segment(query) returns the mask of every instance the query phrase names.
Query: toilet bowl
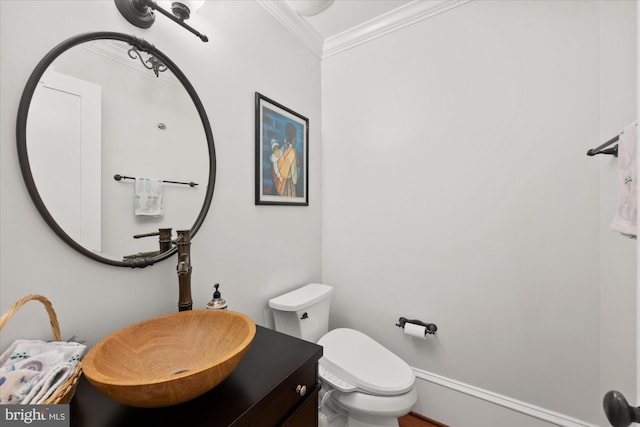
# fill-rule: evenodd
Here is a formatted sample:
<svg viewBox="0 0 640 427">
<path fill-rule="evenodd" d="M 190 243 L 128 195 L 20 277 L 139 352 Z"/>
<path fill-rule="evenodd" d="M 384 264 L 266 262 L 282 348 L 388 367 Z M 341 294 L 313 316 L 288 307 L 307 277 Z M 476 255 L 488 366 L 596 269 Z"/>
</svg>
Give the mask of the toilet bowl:
<svg viewBox="0 0 640 427">
<path fill-rule="evenodd" d="M 321 382 L 319 423 L 320 427 L 364 427 L 375 426 L 398 427 L 397 418 L 408 413 L 418 398 L 414 388 L 415 376 L 408 364 L 386 348 L 365 334 L 353 329 L 341 328 L 328 331 L 328 319 L 332 286 L 312 283 L 272 299 L 268 303 L 274 312 L 275 330 L 323 345 L 323 356 L 319 361 L 319 375 Z"/>
</svg>

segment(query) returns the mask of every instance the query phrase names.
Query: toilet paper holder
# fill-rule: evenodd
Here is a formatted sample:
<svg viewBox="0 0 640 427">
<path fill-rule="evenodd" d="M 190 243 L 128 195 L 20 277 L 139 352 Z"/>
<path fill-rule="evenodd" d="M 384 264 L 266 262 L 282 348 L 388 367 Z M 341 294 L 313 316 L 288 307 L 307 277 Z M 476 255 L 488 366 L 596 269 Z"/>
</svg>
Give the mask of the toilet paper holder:
<svg viewBox="0 0 640 427">
<path fill-rule="evenodd" d="M 437 326 L 432 323 L 427 323 L 417 320 L 408 319 L 404 317 L 400 317 L 398 323 L 396 323 L 396 327 L 397 326 L 404 329 L 406 323 L 409 323 L 425 327 L 425 334 L 434 334 L 437 330 Z"/>
</svg>

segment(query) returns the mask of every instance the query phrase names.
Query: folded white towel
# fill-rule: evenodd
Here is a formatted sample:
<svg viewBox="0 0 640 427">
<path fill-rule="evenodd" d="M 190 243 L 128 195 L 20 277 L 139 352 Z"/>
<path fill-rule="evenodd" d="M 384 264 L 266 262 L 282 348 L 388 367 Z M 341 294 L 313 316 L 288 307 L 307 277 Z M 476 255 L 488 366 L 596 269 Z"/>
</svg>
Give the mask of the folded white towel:
<svg viewBox="0 0 640 427">
<path fill-rule="evenodd" d="M 136 216 L 159 216 L 163 214 L 163 185 L 162 180 L 145 178 L 135 178 L 134 209 Z"/>
<path fill-rule="evenodd" d="M 68 362 L 62 362 L 52 366 L 49 370 L 43 371 L 31 390 L 25 397 L 22 403 L 25 404 L 43 404 L 57 389 L 60 386 L 72 375 L 76 365 Z"/>
<path fill-rule="evenodd" d="M 0 404 L 41 404 L 55 392 L 57 388 L 71 376 L 86 347 L 85 345 L 73 342 L 47 342 L 35 340 L 16 340 L 0 357 Z"/>
<path fill-rule="evenodd" d="M 619 172 L 618 201 L 615 213 L 611 223 L 612 229 L 630 237 L 635 237 L 637 234 L 637 215 L 636 148 L 637 123 L 633 123 L 626 126 L 619 136 L 618 145 L 618 168 Z"/>
</svg>

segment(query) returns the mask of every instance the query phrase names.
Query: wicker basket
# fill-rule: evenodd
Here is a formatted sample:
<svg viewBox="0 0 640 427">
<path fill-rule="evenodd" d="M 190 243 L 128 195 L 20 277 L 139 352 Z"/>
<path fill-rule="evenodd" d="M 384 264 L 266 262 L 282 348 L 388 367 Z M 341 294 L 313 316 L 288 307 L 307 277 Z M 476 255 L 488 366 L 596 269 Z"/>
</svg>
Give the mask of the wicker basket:
<svg viewBox="0 0 640 427">
<path fill-rule="evenodd" d="M 17 301 L 0 319 L 0 331 L 7 322 L 23 305 L 29 301 L 34 300 L 40 301 L 44 306 L 48 314 L 53 335 L 55 341 L 61 341 L 60 330 L 56 314 L 51 303 L 46 297 L 39 295 L 29 295 Z M 55 391 L 43 404 L 66 404 L 70 402 L 74 395 L 76 387 L 82 372 L 81 361 L 78 361 L 72 375 L 62 384 Z"/>
</svg>

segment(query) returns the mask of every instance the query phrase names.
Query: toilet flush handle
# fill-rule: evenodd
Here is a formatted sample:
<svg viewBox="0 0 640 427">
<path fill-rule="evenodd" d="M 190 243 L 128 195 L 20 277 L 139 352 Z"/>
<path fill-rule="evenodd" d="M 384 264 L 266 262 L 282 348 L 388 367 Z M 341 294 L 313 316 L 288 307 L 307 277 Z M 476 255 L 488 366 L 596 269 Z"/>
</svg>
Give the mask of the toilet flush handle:
<svg viewBox="0 0 640 427">
<path fill-rule="evenodd" d="M 303 320 L 309 318 L 308 313 L 306 312 L 304 312 L 301 317 L 300 320 Z"/>
</svg>

